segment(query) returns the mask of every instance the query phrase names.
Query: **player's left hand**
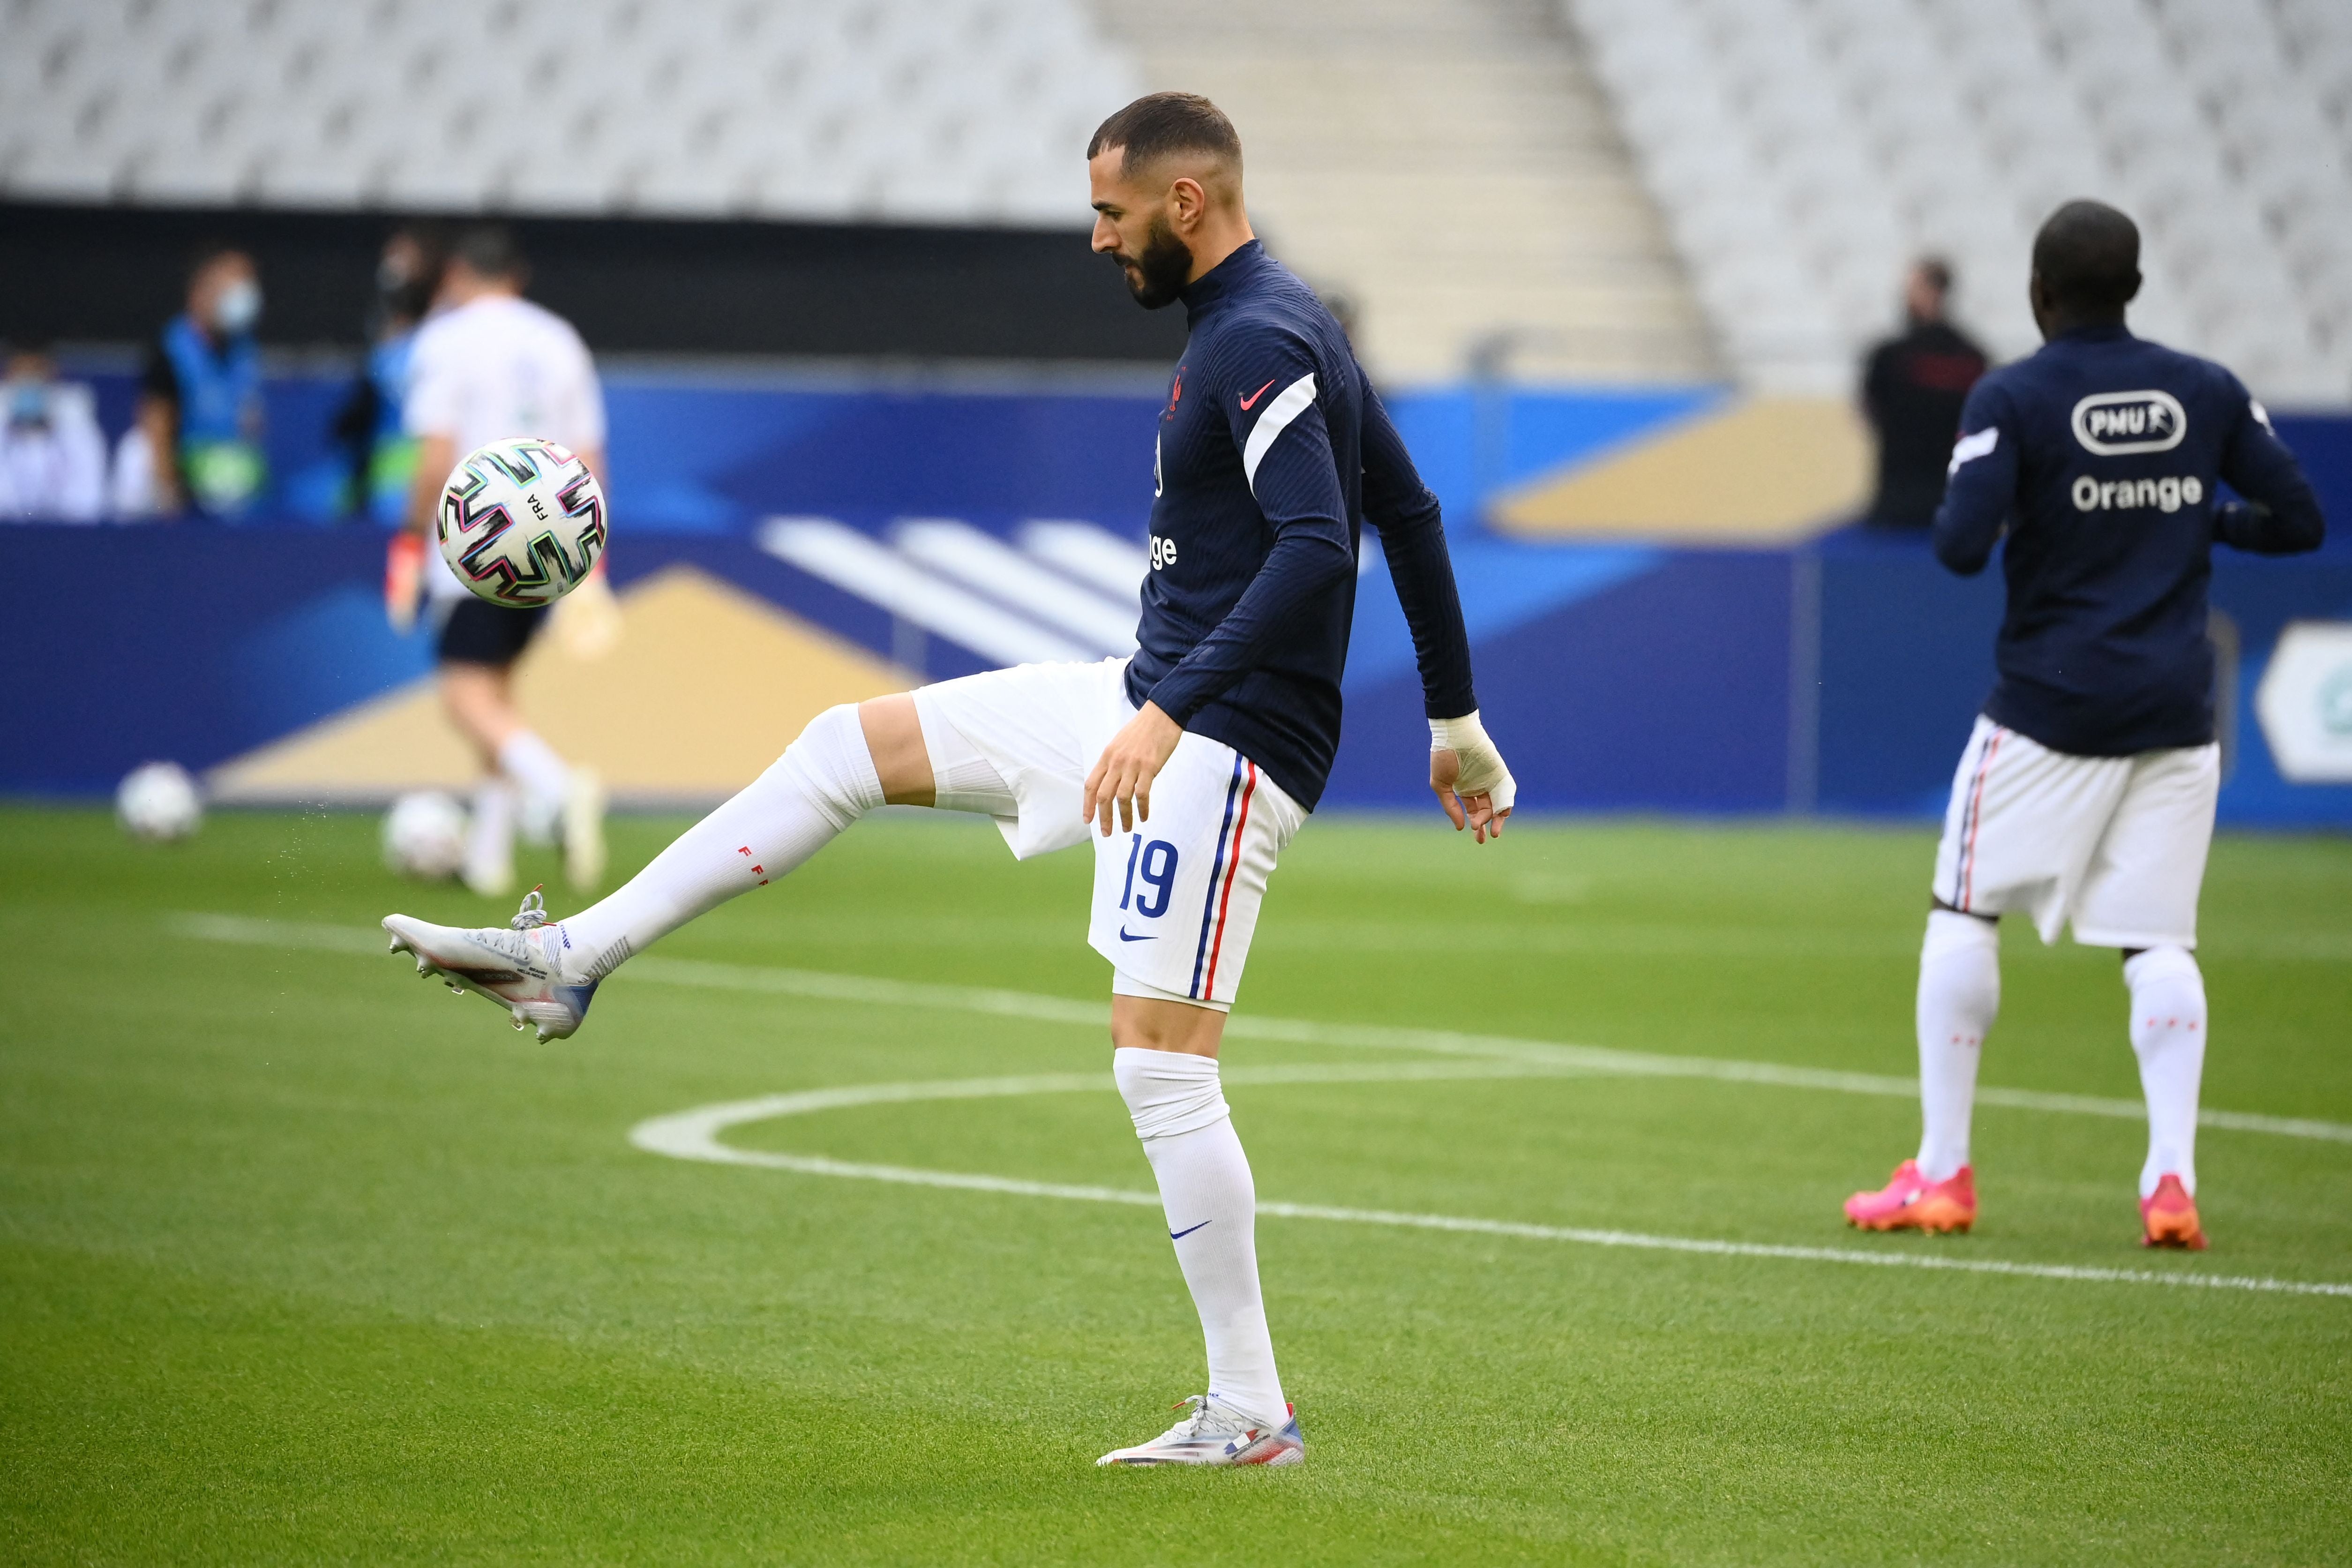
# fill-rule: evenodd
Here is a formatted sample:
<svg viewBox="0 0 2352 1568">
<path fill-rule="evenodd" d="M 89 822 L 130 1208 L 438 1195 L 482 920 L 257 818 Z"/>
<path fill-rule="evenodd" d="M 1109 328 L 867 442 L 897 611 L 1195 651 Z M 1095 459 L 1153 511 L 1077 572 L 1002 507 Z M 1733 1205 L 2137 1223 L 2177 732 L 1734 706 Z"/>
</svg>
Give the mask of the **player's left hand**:
<svg viewBox="0 0 2352 1568">
<path fill-rule="evenodd" d="M 1173 752 L 1184 731 L 1154 703 L 1148 702 L 1111 740 L 1086 780 L 1081 817 L 1094 821 L 1104 837 L 1112 835 L 1115 813 L 1119 830 L 1131 830 L 1137 822 L 1150 819 L 1150 785 Z"/>
<path fill-rule="evenodd" d="M 1432 721 L 1431 786 L 1457 831 L 1469 827 L 1479 844 L 1499 837 L 1515 803 L 1516 783 L 1475 711 L 1462 718 Z"/>
</svg>

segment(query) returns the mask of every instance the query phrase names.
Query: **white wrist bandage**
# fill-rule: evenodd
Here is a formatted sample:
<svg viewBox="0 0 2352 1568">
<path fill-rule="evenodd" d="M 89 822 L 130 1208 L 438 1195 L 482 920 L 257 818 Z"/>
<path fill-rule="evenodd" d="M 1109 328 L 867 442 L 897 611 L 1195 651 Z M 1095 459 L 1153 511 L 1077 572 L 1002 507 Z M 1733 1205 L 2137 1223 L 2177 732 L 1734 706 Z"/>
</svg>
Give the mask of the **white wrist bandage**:
<svg viewBox="0 0 2352 1568">
<path fill-rule="evenodd" d="M 1430 720 L 1433 751 L 1450 750 L 1459 758 L 1460 771 L 1454 788 L 1458 795 L 1488 795 L 1497 812 L 1512 808 L 1517 792 L 1514 779 L 1475 710 L 1460 718 Z"/>
</svg>

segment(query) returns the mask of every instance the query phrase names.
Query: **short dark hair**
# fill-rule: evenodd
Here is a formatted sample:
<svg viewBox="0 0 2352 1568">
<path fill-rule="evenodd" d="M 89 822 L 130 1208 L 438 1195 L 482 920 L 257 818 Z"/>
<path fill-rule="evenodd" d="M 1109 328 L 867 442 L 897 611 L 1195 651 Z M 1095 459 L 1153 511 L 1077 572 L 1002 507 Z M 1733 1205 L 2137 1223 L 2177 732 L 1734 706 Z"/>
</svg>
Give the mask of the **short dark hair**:
<svg viewBox="0 0 2352 1568">
<path fill-rule="evenodd" d="M 1125 173 L 1178 152 L 1206 153 L 1229 161 L 1238 169 L 1242 160 L 1241 142 L 1229 118 L 1206 97 L 1186 92 L 1166 91 L 1146 95 L 1109 116 L 1096 131 L 1086 150 L 1088 160 L 1111 148 L 1122 148 L 1121 170 Z"/>
<path fill-rule="evenodd" d="M 504 224 L 478 224 L 461 230 L 448 252 L 450 258 L 487 279 L 520 279 L 527 269 L 527 260 L 514 232 Z"/>
<path fill-rule="evenodd" d="M 2095 200 L 2078 199 L 2063 204 L 2039 228 L 2032 249 L 2032 269 L 2041 279 L 2046 297 L 2053 303 L 2102 314 L 2120 311 L 2137 292 L 2141 280 L 2138 268 L 2139 234 L 2135 223 L 2120 210 Z"/>
<path fill-rule="evenodd" d="M 1951 264 L 1944 258 L 1933 255 L 1919 257 L 1914 267 L 1939 294 L 1948 294 L 1952 289 L 1955 275 Z"/>
</svg>

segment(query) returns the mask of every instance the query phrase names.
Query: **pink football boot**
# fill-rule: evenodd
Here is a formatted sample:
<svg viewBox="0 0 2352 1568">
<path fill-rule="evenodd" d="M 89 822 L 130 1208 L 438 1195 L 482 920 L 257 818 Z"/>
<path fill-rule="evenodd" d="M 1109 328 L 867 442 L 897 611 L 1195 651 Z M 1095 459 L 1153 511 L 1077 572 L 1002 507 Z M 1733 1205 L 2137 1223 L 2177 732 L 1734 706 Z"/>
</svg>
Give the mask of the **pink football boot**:
<svg viewBox="0 0 2352 1568">
<path fill-rule="evenodd" d="M 1916 1229 L 1930 1233 L 1968 1232 L 1972 1226 L 1977 1208 L 1971 1167 L 1964 1167 L 1948 1180 L 1929 1183 L 1913 1160 L 1906 1160 L 1895 1171 L 1888 1185 L 1876 1192 L 1856 1192 L 1843 1206 L 1850 1225 L 1868 1230 Z"/>
<path fill-rule="evenodd" d="M 2177 1174 L 2165 1174 L 2153 1194 L 2140 1201 L 2144 1247 L 2206 1250 L 2207 1245 L 2196 1205 Z"/>
</svg>

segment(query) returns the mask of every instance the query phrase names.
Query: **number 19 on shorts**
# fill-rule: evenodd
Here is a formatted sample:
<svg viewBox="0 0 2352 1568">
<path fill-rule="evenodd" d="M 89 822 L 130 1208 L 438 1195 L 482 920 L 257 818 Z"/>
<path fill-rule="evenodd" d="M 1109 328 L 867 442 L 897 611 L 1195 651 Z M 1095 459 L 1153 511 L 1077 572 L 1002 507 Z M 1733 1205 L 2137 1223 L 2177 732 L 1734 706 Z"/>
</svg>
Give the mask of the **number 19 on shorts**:
<svg viewBox="0 0 2352 1568">
<path fill-rule="evenodd" d="M 1179 857 L 1175 845 L 1157 838 L 1147 842 L 1139 832 L 1133 834 L 1119 907 L 1122 911 L 1131 910 L 1142 919 L 1157 919 L 1167 912 L 1172 898 Z M 1143 893 L 1138 897 L 1138 881 L 1143 883 Z"/>
</svg>

